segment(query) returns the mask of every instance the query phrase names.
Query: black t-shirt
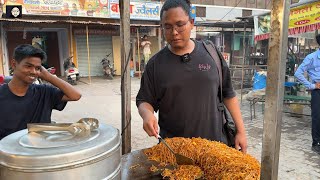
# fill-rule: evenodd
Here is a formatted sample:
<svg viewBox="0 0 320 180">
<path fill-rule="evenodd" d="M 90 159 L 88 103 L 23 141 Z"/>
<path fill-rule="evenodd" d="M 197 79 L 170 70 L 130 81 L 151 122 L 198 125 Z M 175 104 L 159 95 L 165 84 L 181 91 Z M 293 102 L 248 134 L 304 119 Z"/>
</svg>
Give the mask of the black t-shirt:
<svg viewBox="0 0 320 180">
<path fill-rule="evenodd" d="M 21 97 L 16 95 L 11 92 L 7 84 L 0 85 L 0 139 L 10 134 L 23 129 L 27 128 L 27 123 L 51 123 L 51 117 L 52 109 L 63 110 L 67 102 L 60 101 L 64 94 L 62 91 L 57 88 L 50 85 L 36 85 L 34 84 L 30 85 L 25 95 Z"/>
<path fill-rule="evenodd" d="M 147 65 L 141 80 L 141 86 L 136 99 L 137 106 L 143 102 L 147 102 L 151 104 L 156 112 L 159 110 L 159 117 L 160 135 L 164 137 L 199 137 L 206 138 L 211 140 L 224 141 L 222 134 L 222 118 L 217 106 L 219 102 L 218 94 L 219 90 L 219 79 L 217 67 L 214 61 L 201 42 L 195 41 L 195 47 L 190 56 L 190 62 L 182 62 L 181 57 L 174 54 L 166 47 L 151 58 Z M 223 63 L 223 97 L 228 98 L 235 97 L 235 93 L 232 86 L 229 69 L 224 61 Z"/>
</svg>

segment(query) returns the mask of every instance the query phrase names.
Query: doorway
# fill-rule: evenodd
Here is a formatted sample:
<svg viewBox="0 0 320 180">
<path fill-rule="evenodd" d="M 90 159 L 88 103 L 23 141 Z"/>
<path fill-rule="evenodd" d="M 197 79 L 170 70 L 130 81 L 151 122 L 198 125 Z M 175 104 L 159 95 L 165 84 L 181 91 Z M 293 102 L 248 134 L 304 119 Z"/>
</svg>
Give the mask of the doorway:
<svg viewBox="0 0 320 180">
<path fill-rule="evenodd" d="M 59 75 L 61 74 L 60 62 L 59 51 L 58 35 L 57 32 L 27 31 L 29 32 L 23 31 L 7 31 L 7 45 L 9 61 L 13 59 L 13 53 L 16 46 L 23 44 L 30 44 L 42 49 L 43 50 L 47 53 L 47 59 L 44 63 L 43 61 L 43 66 L 47 68 L 50 67 L 55 67 L 56 69 L 56 74 Z"/>
</svg>

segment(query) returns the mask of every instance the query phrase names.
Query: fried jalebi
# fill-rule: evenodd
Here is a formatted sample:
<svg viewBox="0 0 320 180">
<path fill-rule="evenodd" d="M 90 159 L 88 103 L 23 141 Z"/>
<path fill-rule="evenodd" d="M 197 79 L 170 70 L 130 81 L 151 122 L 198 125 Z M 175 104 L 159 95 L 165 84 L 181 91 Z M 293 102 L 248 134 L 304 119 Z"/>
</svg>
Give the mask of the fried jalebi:
<svg viewBox="0 0 320 180">
<path fill-rule="evenodd" d="M 168 138 L 164 140 L 172 147 L 175 152 L 186 156 L 194 160 L 196 165 L 202 169 L 204 173 L 204 178 L 209 180 L 214 179 L 228 180 L 231 179 L 235 180 L 239 179 L 243 180 L 244 179 L 248 180 L 260 178 L 260 163 L 253 157 L 248 154 L 245 154 L 233 148 L 231 148 L 222 143 L 199 138 Z M 173 154 L 161 143 L 153 147 L 145 150 L 145 154 L 147 155 L 149 160 L 153 160 L 159 162 L 168 163 L 174 165 L 176 164 L 176 160 Z"/>
<path fill-rule="evenodd" d="M 192 180 L 201 178 L 203 176 L 203 172 L 200 167 L 191 165 L 181 165 L 176 169 L 172 170 L 166 169 L 163 171 L 161 175 L 165 178 L 169 178 L 171 180 Z"/>
<path fill-rule="evenodd" d="M 152 165 L 150 168 L 151 173 L 152 172 L 155 172 L 159 170 L 156 166 Z"/>
</svg>

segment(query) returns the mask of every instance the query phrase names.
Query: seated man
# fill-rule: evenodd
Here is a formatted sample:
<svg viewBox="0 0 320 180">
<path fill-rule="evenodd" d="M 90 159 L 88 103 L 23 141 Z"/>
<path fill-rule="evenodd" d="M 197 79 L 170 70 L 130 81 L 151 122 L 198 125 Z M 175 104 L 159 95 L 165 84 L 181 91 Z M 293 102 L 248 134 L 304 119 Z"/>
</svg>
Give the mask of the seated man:
<svg viewBox="0 0 320 180">
<path fill-rule="evenodd" d="M 45 68 L 41 66 L 42 61 L 46 60 L 46 55 L 43 50 L 36 48 L 31 45 L 19 45 L 14 51 L 12 64 L 13 72 L 13 79 L 7 84 L 0 85 L 0 140 L 6 136 L 17 131 L 27 128 L 28 123 L 51 123 L 51 117 L 52 109 L 63 110 L 66 105 L 67 101 L 76 101 L 80 99 L 81 95 L 77 90 L 68 83 L 49 73 Z M 55 86 L 47 85 L 36 85 L 32 83 L 38 78 L 40 78 L 50 83 Z"/>
</svg>

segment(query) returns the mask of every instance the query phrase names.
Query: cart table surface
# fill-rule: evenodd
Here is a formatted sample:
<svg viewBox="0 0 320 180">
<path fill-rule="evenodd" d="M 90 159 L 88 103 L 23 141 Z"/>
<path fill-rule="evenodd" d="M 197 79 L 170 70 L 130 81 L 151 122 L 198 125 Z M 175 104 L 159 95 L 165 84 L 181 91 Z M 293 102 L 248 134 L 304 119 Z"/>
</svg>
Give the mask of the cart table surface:
<svg viewBox="0 0 320 180">
<path fill-rule="evenodd" d="M 121 180 L 162 180 L 162 176 L 158 173 L 158 174 L 150 172 L 150 168 L 154 163 L 155 165 L 158 163 L 148 160 L 147 157 L 143 151 L 144 149 L 140 150 L 134 151 L 133 152 L 126 154 L 122 156 L 121 168 Z"/>
</svg>

